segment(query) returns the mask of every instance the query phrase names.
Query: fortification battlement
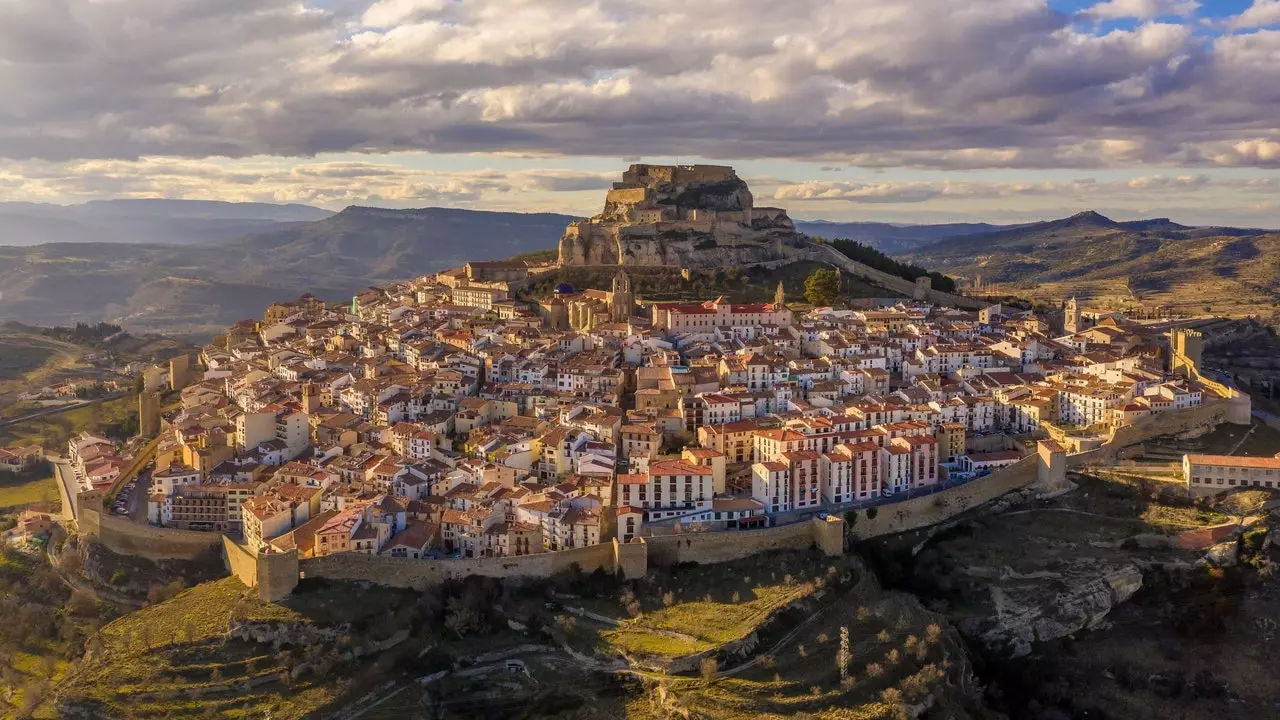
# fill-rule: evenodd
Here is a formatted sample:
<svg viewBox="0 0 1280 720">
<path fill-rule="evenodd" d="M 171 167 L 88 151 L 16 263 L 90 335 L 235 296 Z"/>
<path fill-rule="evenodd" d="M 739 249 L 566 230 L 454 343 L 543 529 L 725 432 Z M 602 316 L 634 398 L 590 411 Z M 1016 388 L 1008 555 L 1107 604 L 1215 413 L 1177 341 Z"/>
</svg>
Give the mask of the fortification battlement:
<svg viewBox="0 0 1280 720">
<path fill-rule="evenodd" d="M 765 262 L 780 259 L 785 255 L 783 247 L 799 238 L 784 209 L 755 207 L 754 197 L 748 186 L 731 167 L 707 165 L 657 165 L 635 164 L 623 173 L 623 180 L 607 191 L 602 211 L 590 219 L 569 223 L 558 246 L 560 266 L 630 265 L 642 266 L 709 267 Z"/>
<path fill-rule="evenodd" d="M 736 171 L 730 166 L 704 165 L 667 165 L 633 164 L 623 174 L 623 184 L 650 186 L 665 183 L 680 185 L 700 183 L 714 183 L 737 179 Z"/>
</svg>

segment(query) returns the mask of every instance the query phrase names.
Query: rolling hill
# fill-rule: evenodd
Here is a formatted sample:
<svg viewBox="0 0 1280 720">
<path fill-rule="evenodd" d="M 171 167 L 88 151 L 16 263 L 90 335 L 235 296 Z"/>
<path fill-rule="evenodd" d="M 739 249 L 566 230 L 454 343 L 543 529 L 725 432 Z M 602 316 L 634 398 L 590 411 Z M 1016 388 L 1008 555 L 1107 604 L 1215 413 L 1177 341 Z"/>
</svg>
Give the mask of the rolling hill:
<svg viewBox="0 0 1280 720">
<path fill-rule="evenodd" d="M 0 319 L 50 326 L 107 320 L 135 330 L 211 336 L 236 320 L 258 315 L 267 304 L 308 292 L 333 300 L 345 299 L 361 288 L 458 266 L 469 260 L 496 259 L 554 247 L 571 216 L 433 208 L 393 210 L 353 206 L 335 214 L 309 207 L 159 200 L 87 203 L 59 215 L 38 204 L 0 203 L 0 237 L 4 237 L 5 219 L 21 216 L 68 237 L 80 237 L 88 226 L 93 242 L 58 242 L 27 246 L 0 245 Z M 1116 222 L 1093 212 L 1059 220 L 1019 226 L 964 224 L 903 226 L 881 223 L 797 222 L 800 231 L 829 238 L 848 237 L 950 275 L 1009 286 L 1025 297 L 1053 299 L 1077 293 L 1097 303 L 1142 301 L 1241 314 L 1256 312 L 1267 318 L 1275 312 L 1280 235 L 1259 230 L 1183 226 L 1165 219 Z M 129 223 L 185 227 L 182 242 L 112 242 Z M 226 237 L 236 227 L 247 231 Z M 140 232 L 132 238 L 156 237 Z"/>
<path fill-rule="evenodd" d="M 441 209 L 393 210 L 353 207 L 315 222 L 279 224 L 276 229 L 211 244 L 182 245 L 90 243 L 57 243 L 28 247 L 0 247 L 0 320 L 15 320 L 40 326 L 109 320 L 133 329 L 205 335 L 217 332 L 236 320 L 259 315 L 267 303 L 308 293 L 339 300 L 368 285 L 399 280 L 456 266 L 468 260 L 494 259 L 554 247 L 570 215 L 501 213 Z"/>
<path fill-rule="evenodd" d="M 330 211 L 299 204 L 285 205 L 192 200 L 138 199 L 99 201 L 70 206 L 21 202 L 0 203 L 0 246 L 31 246 L 50 243 L 77 242 L 198 245 L 227 241 L 251 233 L 276 229 L 290 224 L 320 220 L 332 215 Z"/>
<path fill-rule="evenodd" d="M 795 221 L 797 230 L 807 235 L 832 239 L 839 238 L 852 240 L 868 245 L 888 254 L 905 254 L 948 238 L 988 233 L 1018 226 L 1004 226 L 985 223 L 956 223 L 929 225 L 907 225 L 876 222 L 836 222 L 817 220 L 817 221 Z"/>
<path fill-rule="evenodd" d="M 1073 295 L 1092 300 L 1096 306 L 1120 306 L 1140 300 L 1145 305 L 1163 305 L 1198 314 L 1210 306 L 1216 313 L 1273 315 L 1280 300 L 1280 232 L 1242 228 L 1184 226 L 1165 219 L 1117 222 L 1092 211 L 1062 219 L 995 231 L 944 239 L 906 255 L 912 261 L 972 280 L 978 278 L 1032 298 L 1057 299 Z"/>
</svg>

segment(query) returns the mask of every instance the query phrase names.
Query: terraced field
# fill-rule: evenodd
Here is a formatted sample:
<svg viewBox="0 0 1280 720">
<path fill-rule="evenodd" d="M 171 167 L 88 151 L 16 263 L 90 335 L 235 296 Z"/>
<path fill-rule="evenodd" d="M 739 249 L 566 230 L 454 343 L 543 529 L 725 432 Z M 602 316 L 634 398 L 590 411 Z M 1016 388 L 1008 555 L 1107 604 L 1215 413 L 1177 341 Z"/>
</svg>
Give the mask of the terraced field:
<svg viewBox="0 0 1280 720">
<path fill-rule="evenodd" d="M 299 659 L 264 644 L 230 638 L 227 631 L 233 620 L 305 622 L 303 616 L 282 606 L 256 601 L 234 577 L 197 586 L 166 602 L 127 615 L 101 629 L 97 647 L 91 647 L 86 661 L 66 679 L 59 692 L 59 709 L 75 708 L 117 717 L 150 718 L 215 716 L 226 718 L 301 718 L 333 701 L 339 692 L 333 682 L 310 675 L 292 677 L 289 671 Z"/>
</svg>

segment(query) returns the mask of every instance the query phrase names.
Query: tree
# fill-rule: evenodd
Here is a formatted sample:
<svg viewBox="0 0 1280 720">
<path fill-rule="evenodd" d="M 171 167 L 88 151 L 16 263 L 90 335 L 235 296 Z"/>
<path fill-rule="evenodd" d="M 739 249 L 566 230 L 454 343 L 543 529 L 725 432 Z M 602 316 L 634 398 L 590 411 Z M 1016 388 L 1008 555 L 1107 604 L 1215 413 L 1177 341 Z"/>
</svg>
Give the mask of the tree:
<svg viewBox="0 0 1280 720">
<path fill-rule="evenodd" d="M 849 667 L 852 657 L 850 646 L 849 632 L 846 626 L 840 627 L 840 643 L 839 650 L 837 654 L 837 665 L 840 672 L 842 682 L 849 677 Z"/>
<path fill-rule="evenodd" d="M 832 305 L 839 298 L 840 286 L 840 276 L 838 270 L 822 268 L 814 271 L 805 281 L 805 298 L 811 305 L 822 306 Z"/>
</svg>

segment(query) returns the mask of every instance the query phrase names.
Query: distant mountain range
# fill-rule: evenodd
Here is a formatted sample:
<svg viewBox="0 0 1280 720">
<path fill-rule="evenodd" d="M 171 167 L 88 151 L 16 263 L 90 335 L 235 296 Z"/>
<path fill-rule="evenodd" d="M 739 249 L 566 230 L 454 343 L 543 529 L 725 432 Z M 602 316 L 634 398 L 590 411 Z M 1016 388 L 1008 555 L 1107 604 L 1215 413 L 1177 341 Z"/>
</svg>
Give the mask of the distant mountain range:
<svg viewBox="0 0 1280 720">
<path fill-rule="evenodd" d="M 158 200 L 97 202 L 71 207 L 0 202 L 0 319 L 43 325 L 106 320 L 140 330 L 212 335 L 236 320 L 259 315 L 268 303 L 308 292 L 330 299 L 343 299 L 362 288 L 461 265 L 467 261 L 503 258 L 526 252 L 553 249 L 572 216 L 443 209 L 388 210 L 353 206 L 337 213 L 307 206 Z M 1279 252 L 1275 234 L 1257 230 L 1187 227 L 1162 219 L 1118 223 L 1092 212 L 1060 220 L 1011 227 L 981 223 L 909 226 L 880 223 L 798 222 L 805 234 L 854 239 L 923 266 L 961 277 L 1073 292 L 1167 293 L 1194 282 L 1198 274 L 1215 280 L 1187 297 L 1224 294 L 1254 303 L 1274 302 Z M 17 241 L 51 237 L 59 241 L 19 246 Z"/>
<path fill-rule="evenodd" d="M 1257 313 L 1269 319 L 1280 304 L 1280 232 L 1260 229 L 1185 226 L 1164 218 L 1119 223 L 1095 212 L 1085 212 L 1063 219 L 944 239 L 906 254 L 912 262 L 959 277 L 999 284 L 1030 297 L 1059 298 L 1072 295 L 1113 301 L 1140 300 L 1145 304 L 1163 304 L 1198 313 L 1211 306 L 1214 311 L 1236 314 Z"/>
<path fill-rule="evenodd" d="M 70 206 L 20 202 L 0 203 L 0 246 L 29 246 L 52 243 L 85 242 L 164 244 L 204 244 L 230 240 L 249 233 L 274 229 L 286 224 L 320 220 L 334 214 L 328 210 L 297 204 L 284 205 L 191 200 L 139 199 L 99 201 Z"/>
<path fill-rule="evenodd" d="M 571 215 L 502 213 L 446 209 L 392 210 L 352 207 L 314 222 L 274 223 L 271 230 L 213 242 L 192 241 L 187 244 L 53 243 L 30 247 L 0 247 L 0 321 L 10 319 L 41 326 L 107 319 L 136 329 L 213 334 L 236 320 L 259 316 L 268 303 L 310 292 L 333 300 L 348 297 L 361 288 L 454 267 L 471 260 L 498 259 L 526 252 L 554 248 Z"/>
<path fill-rule="evenodd" d="M 807 235 L 833 239 L 842 238 L 856 241 L 873 247 L 888 254 L 904 254 L 947 238 L 978 234 L 1019 227 L 1015 225 L 995 225 L 987 223 L 955 223 L 928 225 L 910 225 L 873 222 L 837 222 L 817 220 L 815 221 L 795 221 L 797 230 Z"/>
</svg>

